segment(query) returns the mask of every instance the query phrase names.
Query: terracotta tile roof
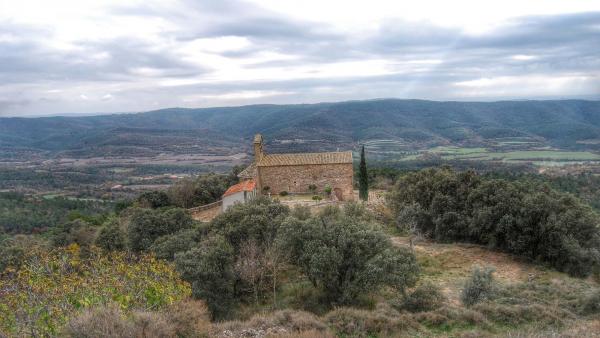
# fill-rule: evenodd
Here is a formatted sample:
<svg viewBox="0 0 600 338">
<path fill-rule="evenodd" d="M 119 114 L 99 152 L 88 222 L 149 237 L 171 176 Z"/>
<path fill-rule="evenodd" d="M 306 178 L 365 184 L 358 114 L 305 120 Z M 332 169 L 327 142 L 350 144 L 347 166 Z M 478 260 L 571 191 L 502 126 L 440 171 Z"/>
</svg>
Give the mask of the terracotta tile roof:
<svg viewBox="0 0 600 338">
<path fill-rule="evenodd" d="M 252 163 L 237 175 L 239 178 L 244 179 L 253 179 L 255 176 L 256 178 L 256 167 L 255 163 Z"/>
<path fill-rule="evenodd" d="M 331 164 L 352 163 L 352 152 L 348 151 L 349 152 L 335 152 L 313 153 L 302 153 L 280 154 L 265 154 L 258 164 L 259 167 L 272 166 L 301 165 L 324 164 Z"/>
<path fill-rule="evenodd" d="M 256 188 L 256 184 L 254 180 L 246 180 L 232 186 L 227 189 L 226 191 L 223 195 L 223 197 L 236 193 L 243 191 L 252 191 Z"/>
</svg>

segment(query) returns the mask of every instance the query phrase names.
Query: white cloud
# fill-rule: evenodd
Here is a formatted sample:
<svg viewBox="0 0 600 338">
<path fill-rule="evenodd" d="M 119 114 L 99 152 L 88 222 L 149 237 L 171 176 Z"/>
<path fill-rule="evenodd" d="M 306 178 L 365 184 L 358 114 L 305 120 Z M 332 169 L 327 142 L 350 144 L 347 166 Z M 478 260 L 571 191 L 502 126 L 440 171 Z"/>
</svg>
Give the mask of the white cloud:
<svg viewBox="0 0 600 338">
<path fill-rule="evenodd" d="M 301 4 L 294 0 L 198 0 L 54 0 L 7 0 L 0 3 L 0 100 L 17 99 L 28 104 L 13 108 L 19 115 L 50 111 L 54 113 L 143 110 L 166 106 L 205 106 L 238 103 L 278 102 L 289 103 L 396 96 L 435 99 L 521 98 L 528 96 L 598 95 L 600 91 L 600 39 L 597 32 L 600 26 L 600 0 L 585 0 L 421 1 L 387 1 L 303 0 Z"/>
</svg>

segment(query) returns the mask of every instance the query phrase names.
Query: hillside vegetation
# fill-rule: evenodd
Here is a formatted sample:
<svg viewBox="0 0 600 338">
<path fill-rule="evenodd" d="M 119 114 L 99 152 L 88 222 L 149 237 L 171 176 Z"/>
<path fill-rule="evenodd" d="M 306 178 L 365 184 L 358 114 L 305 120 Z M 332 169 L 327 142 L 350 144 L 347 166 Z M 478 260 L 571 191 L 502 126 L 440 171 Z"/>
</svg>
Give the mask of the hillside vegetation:
<svg viewBox="0 0 600 338">
<path fill-rule="evenodd" d="M 532 142 L 572 148 L 583 147 L 596 149 L 600 144 L 600 102 L 571 100 L 563 101 L 451 102 L 384 99 L 380 100 L 294 105 L 259 105 L 236 107 L 195 109 L 174 108 L 142 113 L 81 117 L 0 118 L 0 145 L 5 156 L 10 157 L 30 151 L 56 153 L 74 157 L 108 155 L 151 155 L 166 151 L 177 153 L 196 152 L 228 154 L 250 149 L 243 141 L 258 132 L 265 134 L 268 140 L 304 140 L 308 142 L 294 145 L 296 150 L 336 148 L 341 145 L 367 139 L 394 139 L 416 144 L 448 144 L 481 145 L 487 140 L 505 139 L 509 142 Z M 270 146 L 286 148 L 285 144 L 273 144 Z"/>
<path fill-rule="evenodd" d="M 210 174 L 163 191 L 140 194 L 135 200 L 117 204 L 114 211 L 97 214 L 72 213 L 40 234 L 0 234 L 0 336 L 137 337 L 463 337 L 544 336 L 581 337 L 600 329 L 600 296 L 598 258 L 600 228 L 596 212 L 575 197 L 538 183 L 530 176 L 502 178 L 441 168 L 406 173 L 384 168 L 370 172 L 375 186 L 390 178 L 397 181 L 389 191 L 386 204 L 380 198 L 369 204 L 351 203 L 311 211 L 309 207 L 289 208 L 276 199 L 258 198 L 246 204 L 237 204 L 206 224 L 194 221 L 182 205 L 212 198 L 235 176 Z"/>
</svg>

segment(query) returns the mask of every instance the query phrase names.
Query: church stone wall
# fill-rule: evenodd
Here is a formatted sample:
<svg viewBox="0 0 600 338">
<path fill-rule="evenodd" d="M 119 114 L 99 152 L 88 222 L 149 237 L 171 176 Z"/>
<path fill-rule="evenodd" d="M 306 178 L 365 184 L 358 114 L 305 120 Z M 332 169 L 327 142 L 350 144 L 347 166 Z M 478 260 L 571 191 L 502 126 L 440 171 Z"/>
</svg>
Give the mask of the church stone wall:
<svg viewBox="0 0 600 338">
<path fill-rule="evenodd" d="M 289 193 L 310 193 L 309 185 L 313 184 L 317 186 L 317 192 L 322 193 L 326 185 L 330 185 L 334 189 L 338 189 L 341 191 L 343 200 L 351 200 L 354 198 L 353 189 L 353 166 L 350 162 L 345 164 L 329 164 L 307 165 L 267 166 L 258 168 L 259 179 L 261 191 L 263 187 L 268 186 L 272 194 L 278 194 L 282 191 L 286 191 Z"/>
</svg>

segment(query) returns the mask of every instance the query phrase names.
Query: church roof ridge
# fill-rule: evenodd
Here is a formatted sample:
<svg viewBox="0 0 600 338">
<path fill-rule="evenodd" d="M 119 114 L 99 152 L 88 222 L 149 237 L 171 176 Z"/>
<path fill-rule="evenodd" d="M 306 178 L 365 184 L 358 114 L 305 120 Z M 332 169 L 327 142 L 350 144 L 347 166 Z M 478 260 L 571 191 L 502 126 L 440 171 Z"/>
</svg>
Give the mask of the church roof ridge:
<svg viewBox="0 0 600 338">
<path fill-rule="evenodd" d="M 268 154 L 264 155 L 257 165 L 258 167 L 273 166 L 298 165 L 330 164 L 336 164 L 353 163 L 353 155 L 352 151 L 338 151 L 336 152 L 325 152 L 303 153 L 290 153 Z"/>
</svg>

